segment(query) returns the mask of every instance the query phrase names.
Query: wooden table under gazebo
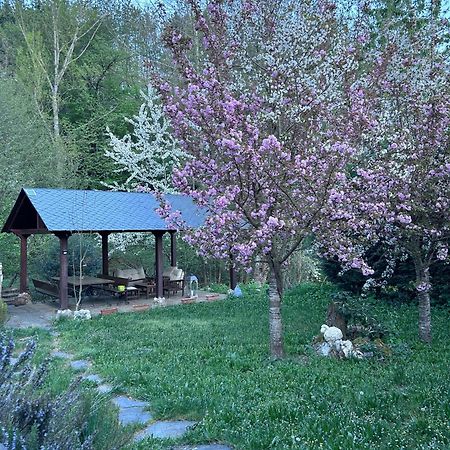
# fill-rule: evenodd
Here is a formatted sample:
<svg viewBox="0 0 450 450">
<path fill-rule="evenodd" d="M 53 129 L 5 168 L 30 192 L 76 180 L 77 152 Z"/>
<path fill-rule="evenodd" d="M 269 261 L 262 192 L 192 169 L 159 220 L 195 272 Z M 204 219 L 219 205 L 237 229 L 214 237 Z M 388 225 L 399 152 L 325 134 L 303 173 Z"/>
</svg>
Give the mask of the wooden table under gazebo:
<svg viewBox="0 0 450 450">
<path fill-rule="evenodd" d="M 106 191 L 33 188 L 23 188 L 20 193 L 1 232 L 10 232 L 16 234 L 21 240 L 20 279 L 20 292 L 26 292 L 28 288 L 27 259 L 27 240 L 29 236 L 37 234 L 53 234 L 60 240 L 59 298 L 61 309 L 68 309 L 68 240 L 73 233 L 99 233 L 102 241 L 102 267 L 104 275 L 108 275 L 108 237 L 111 233 L 134 232 L 151 232 L 155 237 L 155 267 L 156 297 L 163 298 L 163 235 L 168 232 L 171 237 L 171 266 L 177 266 L 176 241 L 176 229 L 169 228 L 157 212 L 160 205 L 155 195 L 148 193 L 137 193 Z M 201 226 L 205 219 L 205 211 L 198 208 L 190 197 L 182 195 L 168 194 L 164 197 L 174 210 L 180 212 L 187 227 L 194 228 Z"/>
</svg>

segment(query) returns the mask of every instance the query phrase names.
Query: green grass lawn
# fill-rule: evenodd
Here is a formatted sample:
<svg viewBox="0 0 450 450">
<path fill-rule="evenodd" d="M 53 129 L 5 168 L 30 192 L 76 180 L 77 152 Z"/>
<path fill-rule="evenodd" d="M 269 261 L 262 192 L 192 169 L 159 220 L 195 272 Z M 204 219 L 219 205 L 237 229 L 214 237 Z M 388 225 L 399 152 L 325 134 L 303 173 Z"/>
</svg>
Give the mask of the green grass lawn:
<svg viewBox="0 0 450 450">
<path fill-rule="evenodd" d="M 430 346 L 423 345 L 417 340 L 416 310 L 414 306 L 390 306 L 371 300 L 373 315 L 391 331 L 388 340 L 394 350 L 393 355 L 384 361 L 333 360 L 317 356 L 311 351 L 310 342 L 323 324 L 332 286 L 303 285 L 287 294 L 284 302 L 285 340 L 288 357 L 283 362 L 273 362 L 268 357 L 267 302 L 262 294 L 252 293 L 242 298 L 211 303 L 157 309 L 142 313 L 123 314 L 98 318 L 83 323 L 67 322 L 60 326 L 62 348 L 94 362 L 95 371 L 130 395 L 150 402 L 156 418 L 185 418 L 199 421 L 199 425 L 180 442 L 187 443 L 225 442 L 237 449 L 450 449 L 449 355 L 450 343 L 448 332 L 449 310 L 435 309 L 433 316 L 434 343 Z M 169 448 L 171 443 L 162 444 L 155 441 L 134 447 L 142 449 Z"/>
</svg>

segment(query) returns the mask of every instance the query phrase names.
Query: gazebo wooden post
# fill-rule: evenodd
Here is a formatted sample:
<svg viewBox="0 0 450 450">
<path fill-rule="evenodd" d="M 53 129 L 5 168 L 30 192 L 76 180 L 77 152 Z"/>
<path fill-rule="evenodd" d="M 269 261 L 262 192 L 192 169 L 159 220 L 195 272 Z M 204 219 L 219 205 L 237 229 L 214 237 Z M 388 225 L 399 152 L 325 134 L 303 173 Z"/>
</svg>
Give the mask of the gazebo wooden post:
<svg viewBox="0 0 450 450">
<path fill-rule="evenodd" d="M 102 239 L 102 272 L 105 276 L 109 274 L 109 263 L 108 254 L 109 250 L 108 245 L 108 239 L 109 233 L 105 232 L 101 232 L 100 234 Z"/>
<path fill-rule="evenodd" d="M 59 289 L 60 309 L 64 310 L 69 308 L 68 299 L 68 239 L 70 235 L 69 233 L 59 233 L 56 234 L 60 241 L 60 274 Z"/>
<path fill-rule="evenodd" d="M 158 231 L 153 232 L 155 239 L 155 258 L 156 292 L 156 297 L 160 299 L 163 298 L 164 293 L 163 292 L 163 236 L 164 232 Z"/>
<path fill-rule="evenodd" d="M 20 292 L 28 292 L 28 282 L 27 259 L 27 240 L 30 235 L 28 234 L 20 234 L 19 236 L 21 241 L 20 248 Z"/>
<path fill-rule="evenodd" d="M 177 265 L 177 255 L 176 236 L 176 231 L 170 231 L 171 243 L 171 254 L 170 252 L 171 258 L 171 265 L 172 267 L 176 267 Z"/>
</svg>

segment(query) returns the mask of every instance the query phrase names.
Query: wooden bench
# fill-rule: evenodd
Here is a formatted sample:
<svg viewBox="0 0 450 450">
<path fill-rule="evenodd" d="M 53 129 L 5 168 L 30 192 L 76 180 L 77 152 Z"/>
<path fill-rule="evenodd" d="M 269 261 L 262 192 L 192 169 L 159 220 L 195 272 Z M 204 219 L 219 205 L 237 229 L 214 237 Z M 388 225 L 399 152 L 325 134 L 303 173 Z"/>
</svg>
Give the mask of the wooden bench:
<svg viewBox="0 0 450 450">
<path fill-rule="evenodd" d="M 59 298 L 59 287 L 56 285 L 45 281 L 34 279 L 32 279 L 33 284 L 36 291 L 43 294 L 53 297 Z"/>
</svg>

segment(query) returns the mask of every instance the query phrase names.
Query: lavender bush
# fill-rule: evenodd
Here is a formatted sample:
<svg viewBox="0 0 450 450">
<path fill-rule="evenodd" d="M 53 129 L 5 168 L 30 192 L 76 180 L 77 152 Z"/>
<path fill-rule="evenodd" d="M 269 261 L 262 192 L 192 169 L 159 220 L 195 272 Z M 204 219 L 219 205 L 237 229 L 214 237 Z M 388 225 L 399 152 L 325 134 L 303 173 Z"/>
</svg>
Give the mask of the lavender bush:
<svg viewBox="0 0 450 450">
<path fill-rule="evenodd" d="M 91 397 L 80 388 L 80 378 L 74 381 L 65 392 L 55 397 L 50 396 L 42 387 L 47 377 L 49 361 L 48 359 L 36 366 L 31 363 L 36 350 L 36 344 L 34 340 L 30 341 L 24 350 L 17 359 L 13 358 L 14 342 L 12 338 L 0 333 L 0 442 L 9 450 L 37 449 L 42 450 L 58 450 L 91 449 L 98 430 L 91 430 L 89 423 L 93 404 Z M 117 436 L 117 442 L 121 442 L 121 438 Z"/>
</svg>

